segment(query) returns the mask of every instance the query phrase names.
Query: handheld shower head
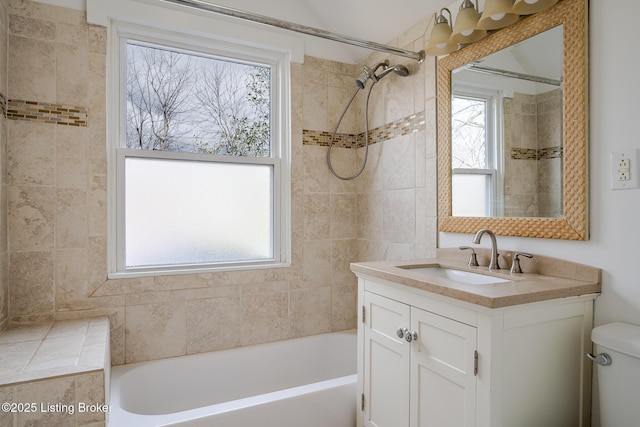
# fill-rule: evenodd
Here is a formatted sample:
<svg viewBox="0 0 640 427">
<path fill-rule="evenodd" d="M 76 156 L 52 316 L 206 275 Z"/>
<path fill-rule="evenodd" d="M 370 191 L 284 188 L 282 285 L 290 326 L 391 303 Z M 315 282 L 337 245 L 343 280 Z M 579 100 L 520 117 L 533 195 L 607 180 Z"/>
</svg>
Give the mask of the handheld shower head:
<svg viewBox="0 0 640 427">
<path fill-rule="evenodd" d="M 356 84 L 360 89 L 364 89 L 368 80 L 371 79 L 375 83 L 388 74 L 393 71 L 396 74 L 403 77 L 409 75 L 409 70 L 405 66 L 401 65 L 396 65 L 392 67 L 389 66 L 389 61 L 387 60 L 377 64 L 372 68 L 365 65 L 363 67 L 364 75 L 356 79 Z M 384 69 L 378 74 L 375 72 L 381 67 Z"/>
<path fill-rule="evenodd" d="M 406 66 L 400 65 L 399 64 L 392 67 L 389 67 L 385 69 L 375 77 L 379 80 L 388 74 L 393 71 L 396 74 L 400 76 L 404 77 L 409 75 L 409 71 Z"/>
</svg>

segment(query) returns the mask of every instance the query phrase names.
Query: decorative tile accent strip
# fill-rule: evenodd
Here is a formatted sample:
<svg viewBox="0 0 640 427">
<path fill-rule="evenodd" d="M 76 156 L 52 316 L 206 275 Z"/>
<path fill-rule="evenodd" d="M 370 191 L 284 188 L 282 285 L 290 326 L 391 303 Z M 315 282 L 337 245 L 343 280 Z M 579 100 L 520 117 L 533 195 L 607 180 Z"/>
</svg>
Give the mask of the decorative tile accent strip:
<svg viewBox="0 0 640 427">
<path fill-rule="evenodd" d="M 538 160 L 538 149 L 516 148 L 511 149 L 511 159 L 524 160 Z"/>
<path fill-rule="evenodd" d="M 539 159 L 545 159 L 562 158 L 563 154 L 563 148 L 559 146 L 557 147 L 551 147 L 540 149 L 538 150 L 539 154 L 538 153 Z"/>
<path fill-rule="evenodd" d="M 7 104 L 6 97 L 3 95 L 5 94 L 0 93 L 0 113 L 5 119 L 7 116 Z"/>
<path fill-rule="evenodd" d="M 369 145 L 386 141 L 401 136 L 420 131 L 425 129 L 425 112 L 420 112 L 369 131 Z M 365 146 L 365 132 L 358 134 L 337 134 L 333 143 L 335 147 L 350 148 L 360 148 Z M 303 144 L 307 145 L 328 146 L 332 136 L 332 132 L 307 130 L 303 130 Z"/>
<path fill-rule="evenodd" d="M 537 149 L 515 148 L 511 149 L 511 159 L 518 160 L 541 160 L 557 158 L 562 158 L 563 152 L 563 147 L 547 147 L 549 148 Z"/>
<path fill-rule="evenodd" d="M 307 145 L 328 146 L 332 136 L 332 132 L 320 131 L 315 131 L 303 129 L 303 145 Z M 333 145 L 337 147 L 348 148 L 357 148 L 357 135 L 340 133 L 336 135 Z"/>
<path fill-rule="evenodd" d="M 6 117 L 9 119 L 31 121 L 70 126 L 87 127 L 87 108 L 57 104 L 19 100 L 13 100 L 9 99 L 7 103 L 7 108 Z"/>
</svg>

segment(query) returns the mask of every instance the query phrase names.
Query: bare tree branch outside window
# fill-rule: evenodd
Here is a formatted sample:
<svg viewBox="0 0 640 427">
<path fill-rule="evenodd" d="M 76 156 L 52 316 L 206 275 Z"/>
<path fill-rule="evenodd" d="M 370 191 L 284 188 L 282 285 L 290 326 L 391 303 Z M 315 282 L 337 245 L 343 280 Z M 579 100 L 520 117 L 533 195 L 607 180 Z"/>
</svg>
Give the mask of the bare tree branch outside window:
<svg viewBox="0 0 640 427">
<path fill-rule="evenodd" d="M 241 156 L 268 156 L 270 152 L 270 91 L 271 71 L 268 67 L 237 63 L 194 54 L 129 43 L 127 47 L 127 104 L 126 131 L 127 147 L 138 149 L 189 152 Z"/>
<path fill-rule="evenodd" d="M 482 100 L 454 96 L 452 103 L 452 168 L 473 168 L 480 169 L 487 168 L 486 149 L 486 102 Z"/>
</svg>

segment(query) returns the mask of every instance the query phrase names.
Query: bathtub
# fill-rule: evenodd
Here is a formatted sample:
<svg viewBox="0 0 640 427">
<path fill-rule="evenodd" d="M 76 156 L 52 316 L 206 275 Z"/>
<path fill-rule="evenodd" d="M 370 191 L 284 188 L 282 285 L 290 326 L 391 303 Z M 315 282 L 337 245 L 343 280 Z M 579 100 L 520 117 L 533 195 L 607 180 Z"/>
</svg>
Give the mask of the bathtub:
<svg viewBox="0 0 640 427">
<path fill-rule="evenodd" d="M 111 382 L 110 410 L 107 424 L 111 427 L 203 426 L 210 427 L 354 427 L 356 423 L 356 331 L 344 331 L 270 343 L 112 367 Z"/>
</svg>

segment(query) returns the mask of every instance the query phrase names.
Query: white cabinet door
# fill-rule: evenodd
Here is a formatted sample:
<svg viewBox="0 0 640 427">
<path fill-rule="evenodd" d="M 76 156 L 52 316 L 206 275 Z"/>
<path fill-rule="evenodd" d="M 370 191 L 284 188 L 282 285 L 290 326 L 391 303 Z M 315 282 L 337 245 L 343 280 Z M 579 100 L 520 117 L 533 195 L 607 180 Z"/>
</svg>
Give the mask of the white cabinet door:
<svg viewBox="0 0 640 427">
<path fill-rule="evenodd" d="M 399 337 L 395 331 L 399 328 L 408 328 L 410 324 L 410 306 L 365 291 L 364 358 L 364 371 L 363 375 L 364 397 L 364 427 L 404 427 L 409 425 L 409 388 L 410 350 L 411 344 Z"/>
<path fill-rule="evenodd" d="M 411 364 L 411 414 L 410 427 L 470 427 L 476 425 L 476 379 L 475 372 L 476 328 L 465 324 L 412 307 L 411 312 L 411 329 L 417 333 L 417 340 L 412 343 Z"/>
</svg>

